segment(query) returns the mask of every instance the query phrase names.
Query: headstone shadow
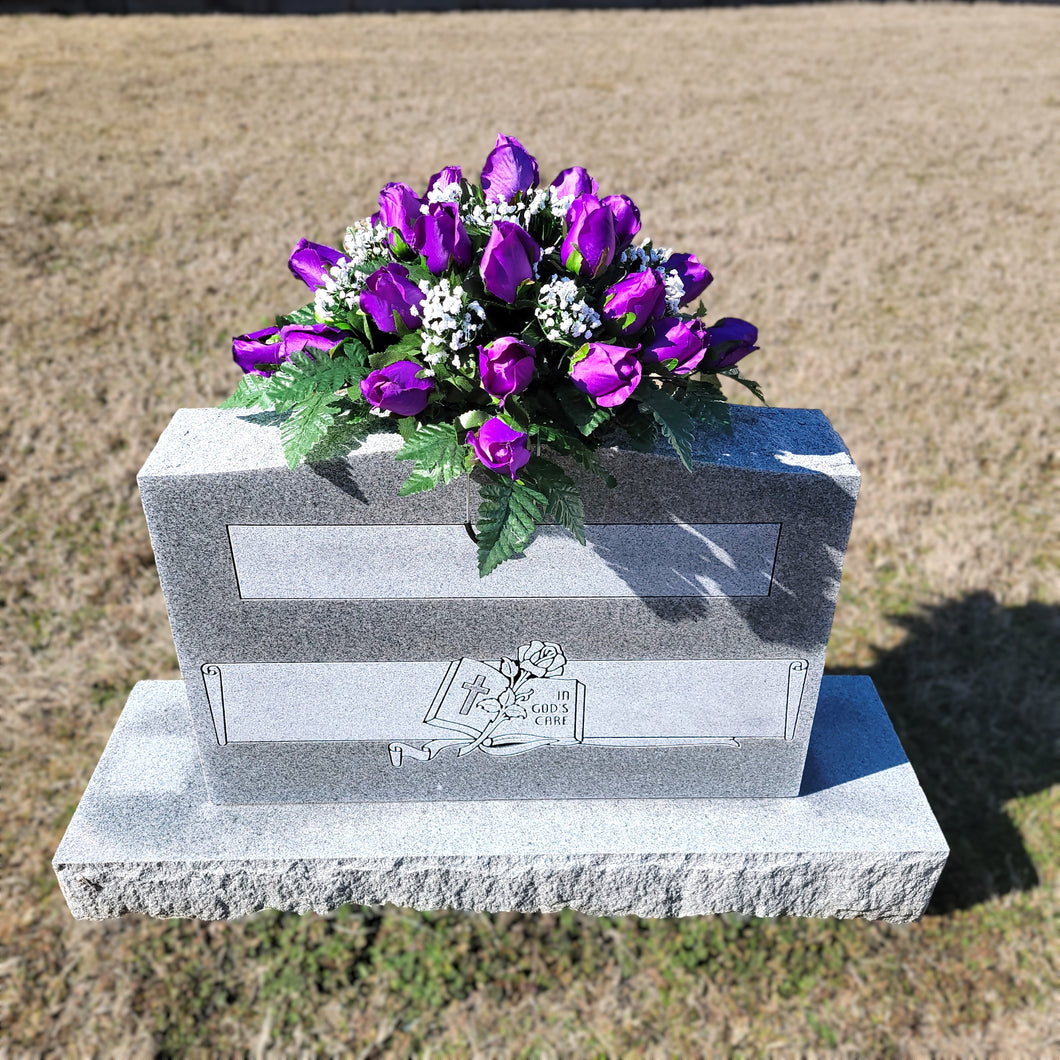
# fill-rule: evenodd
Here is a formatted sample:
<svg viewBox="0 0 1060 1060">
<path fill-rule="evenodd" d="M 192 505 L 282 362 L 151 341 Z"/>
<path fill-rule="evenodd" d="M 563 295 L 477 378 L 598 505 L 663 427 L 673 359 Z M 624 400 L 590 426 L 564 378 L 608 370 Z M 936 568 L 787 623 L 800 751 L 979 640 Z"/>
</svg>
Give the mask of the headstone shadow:
<svg viewBox="0 0 1060 1060">
<path fill-rule="evenodd" d="M 1005 806 L 1009 800 L 1030 795 L 1060 782 L 1060 756 L 1056 755 L 1060 733 L 1060 660 L 1056 648 L 1060 626 L 1060 607 L 1038 603 L 1004 607 L 989 592 L 978 592 L 894 619 L 908 634 L 898 646 L 883 653 L 867 671 L 831 671 L 867 673 L 873 679 L 952 851 L 930 908 L 936 914 L 969 907 L 996 896 L 1037 886 L 1040 877 Z"/>
</svg>

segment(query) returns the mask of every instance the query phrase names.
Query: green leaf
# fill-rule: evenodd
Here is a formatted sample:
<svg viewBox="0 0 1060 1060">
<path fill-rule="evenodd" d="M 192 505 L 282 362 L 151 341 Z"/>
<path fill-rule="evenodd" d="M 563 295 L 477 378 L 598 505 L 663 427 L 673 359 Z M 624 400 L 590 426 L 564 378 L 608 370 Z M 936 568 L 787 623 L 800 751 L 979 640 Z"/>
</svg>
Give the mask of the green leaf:
<svg viewBox="0 0 1060 1060">
<path fill-rule="evenodd" d="M 257 374 L 246 374 L 240 380 L 235 392 L 219 406 L 223 409 L 242 409 L 265 408 L 271 405 L 267 395 L 268 378 Z"/>
<path fill-rule="evenodd" d="M 465 471 L 465 446 L 460 444 L 456 429 L 452 423 L 421 426 L 413 432 L 402 430 L 404 445 L 395 456 L 397 460 L 414 460 L 414 466 L 408 478 L 399 491 L 402 496 L 432 488 L 440 482 L 448 483 L 459 477 Z"/>
<path fill-rule="evenodd" d="M 413 460 L 426 466 L 438 466 L 462 462 L 461 446 L 458 440 L 456 429 L 450 422 L 441 424 L 421 425 L 414 432 L 405 437 L 403 447 L 396 455 L 396 460 Z"/>
<path fill-rule="evenodd" d="M 400 230 L 396 227 L 389 227 L 389 236 L 391 245 L 397 257 L 411 257 L 411 251 Z"/>
<path fill-rule="evenodd" d="M 688 409 L 681 403 L 659 390 L 648 390 L 638 396 L 639 404 L 651 412 L 662 433 L 666 437 L 686 468 L 692 470 L 692 448 L 695 432 L 695 423 Z"/>
<path fill-rule="evenodd" d="M 515 428 L 524 431 L 529 427 L 531 420 L 530 414 L 516 397 L 509 395 L 504 404 L 502 418 Z"/>
<path fill-rule="evenodd" d="M 656 421 L 650 411 L 628 400 L 616 409 L 615 421 L 627 434 L 632 445 L 642 451 L 650 451 L 655 447 L 657 440 L 657 430 Z"/>
<path fill-rule="evenodd" d="M 475 389 L 475 382 L 458 372 L 454 372 L 446 377 L 446 382 L 462 392 L 469 393 Z"/>
<path fill-rule="evenodd" d="M 526 465 L 526 476 L 546 498 L 546 513 L 571 532 L 581 544 L 585 545 L 585 519 L 584 506 L 576 484 L 562 469 L 551 461 L 535 456 Z"/>
<path fill-rule="evenodd" d="M 529 435 L 545 443 L 557 453 L 568 455 L 585 470 L 606 480 L 608 487 L 612 488 L 617 485 L 617 480 L 602 465 L 594 449 L 578 435 L 550 424 L 537 423 L 528 428 Z M 654 421 L 650 421 L 652 431 L 654 432 Z"/>
<path fill-rule="evenodd" d="M 267 385 L 267 395 L 279 411 L 286 411 L 322 393 L 332 396 L 347 386 L 348 363 L 342 357 L 336 360 L 328 357 L 311 358 L 302 353 L 297 353 L 269 378 Z"/>
<path fill-rule="evenodd" d="M 346 357 L 359 366 L 367 365 L 371 352 L 357 336 L 351 335 L 344 340 L 342 345 L 342 349 Z"/>
<path fill-rule="evenodd" d="M 725 370 L 721 373 L 735 380 L 750 391 L 759 400 L 764 404 L 769 405 L 759 384 L 755 381 L 742 376 L 737 368 L 733 367 Z"/>
<path fill-rule="evenodd" d="M 305 462 L 310 463 L 324 462 L 344 457 L 360 446 L 372 427 L 371 419 L 366 415 L 359 417 L 340 417 L 329 427 L 321 438 L 305 455 Z"/>
<path fill-rule="evenodd" d="M 587 436 L 612 417 L 609 410 L 595 406 L 588 397 L 572 386 L 563 386 L 557 389 L 556 395 L 563 410 L 582 435 Z"/>
<path fill-rule="evenodd" d="M 459 418 L 459 422 L 461 427 L 467 430 L 473 430 L 481 426 L 489 417 L 489 412 L 484 409 L 473 409 L 462 414 Z"/>
<path fill-rule="evenodd" d="M 570 364 L 570 368 L 572 368 L 587 356 L 589 352 L 590 346 L 588 343 L 584 343 L 571 355 Z"/>
<path fill-rule="evenodd" d="M 315 308 L 315 304 L 311 302 L 289 314 L 276 316 L 276 326 L 279 327 L 290 324 L 303 325 L 316 323 Z"/>
<path fill-rule="evenodd" d="M 413 468 L 408 477 L 398 490 L 399 496 L 405 496 L 433 489 L 440 481 L 439 475 L 432 471 L 417 466 Z"/>
<path fill-rule="evenodd" d="M 403 360 L 410 360 L 419 357 L 421 353 L 421 337 L 418 332 L 408 332 L 395 342 L 382 351 L 368 356 L 368 363 L 374 371 Z"/>
<path fill-rule="evenodd" d="M 728 404 L 721 390 L 708 384 L 689 384 L 681 400 L 684 405 L 697 422 L 730 435 L 732 434 L 731 418 Z"/>
<path fill-rule="evenodd" d="M 541 518 L 546 499 L 538 490 L 525 481 L 511 480 L 507 475 L 491 474 L 481 488 L 481 504 L 479 509 L 477 530 L 478 542 L 478 562 L 480 577 L 485 577 L 501 563 L 523 551 Z"/>
<path fill-rule="evenodd" d="M 280 424 L 280 436 L 288 466 L 294 468 L 316 447 L 333 423 L 338 410 L 335 393 L 322 392 L 313 394 L 294 409 L 289 417 Z"/>
</svg>

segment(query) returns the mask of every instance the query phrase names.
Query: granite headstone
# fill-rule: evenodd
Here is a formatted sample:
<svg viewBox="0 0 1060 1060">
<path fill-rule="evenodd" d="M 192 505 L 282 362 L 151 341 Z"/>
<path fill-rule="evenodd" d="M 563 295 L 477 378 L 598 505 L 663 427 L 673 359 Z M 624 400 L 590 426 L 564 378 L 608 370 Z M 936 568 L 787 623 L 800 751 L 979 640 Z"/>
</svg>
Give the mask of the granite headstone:
<svg viewBox="0 0 1060 1060">
<path fill-rule="evenodd" d="M 480 580 L 467 527 L 479 500 L 462 482 L 403 498 L 397 493 L 408 466 L 394 461 L 398 435 L 374 434 L 344 459 L 287 469 L 276 429 L 241 413 L 209 409 L 179 410 L 138 476 L 210 799 L 217 803 L 743 796 L 795 796 L 799 789 L 860 476 L 842 441 L 820 411 L 732 407 L 733 435 L 698 435 L 692 473 L 664 448 L 646 453 L 613 446 L 599 453 L 620 487 L 583 478 L 588 545 L 583 548 L 558 527 L 544 526 L 522 556 Z"/>
</svg>

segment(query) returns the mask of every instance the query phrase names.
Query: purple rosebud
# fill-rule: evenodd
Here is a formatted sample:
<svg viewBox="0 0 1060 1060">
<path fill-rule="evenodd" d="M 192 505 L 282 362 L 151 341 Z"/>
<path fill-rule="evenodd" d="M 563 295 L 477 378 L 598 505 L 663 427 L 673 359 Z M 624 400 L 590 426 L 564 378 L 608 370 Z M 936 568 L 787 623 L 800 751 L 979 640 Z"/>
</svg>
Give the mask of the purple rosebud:
<svg viewBox="0 0 1060 1060">
<path fill-rule="evenodd" d="M 517 477 L 517 472 L 530 460 L 530 453 L 527 445 L 528 435 L 515 430 L 497 416 L 489 419 L 475 432 L 468 432 L 467 439 L 478 459 L 486 467 L 497 472 L 507 472 L 514 481 Z"/>
<path fill-rule="evenodd" d="M 678 362 L 672 369 L 676 374 L 691 374 L 703 358 L 708 342 L 708 331 L 700 320 L 686 320 L 679 317 L 665 317 L 654 324 L 655 337 L 643 350 L 642 357 L 645 364 L 656 366 L 671 360 Z"/>
<path fill-rule="evenodd" d="M 246 374 L 270 375 L 283 360 L 283 346 L 278 342 L 268 343 L 264 340 L 279 335 L 278 327 L 268 327 L 257 331 L 234 337 L 232 343 L 234 361 Z M 258 364 L 275 366 L 272 370 L 258 369 Z"/>
<path fill-rule="evenodd" d="M 471 263 L 472 249 L 469 236 L 460 219 L 457 205 L 452 202 L 438 202 L 430 205 L 426 214 L 421 214 L 414 228 L 415 246 L 426 256 L 428 269 L 435 274 L 440 274 L 454 266 L 459 269 L 464 269 Z"/>
<path fill-rule="evenodd" d="M 291 272 L 313 289 L 324 287 L 329 277 L 329 270 L 344 257 L 342 252 L 328 246 L 311 242 L 303 238 L 298 241 L 289 258 L 288 265 Z"/>
<path fill-rule="evenodd" d="M 525 389 L 532 379 L 535 367 L 535 349 L 513 337 L 507 336 L 496 339 L 485 346 L 479 346 L 479 371 L 483 389 L 493 397 L 499 399 L 502 407 L 506 398 Z"/>
<path fill-rule="evenodd" d="M 595 179 L 591 177 L 584 168 L 575 166 L 565 169 L 553 180 L 551 187 L 556 189 L 556 193 L 560 198 L 575 197 L 585 194 L 596 196 L 598 192 L 598 185 Z"/>
<path fill-rule="evenodd" d="M 620 332 L 627 335 L 637 332 L 650 321 L 662 315 L 665 310 L 665 284 L 654 269 L 646 269 L 639 272 L 629 274 L 606 290 L 602 316 L 616 326 Z M 633 319 L 623 326 L 623 320 L 631 313 Z"/>
<path fill-rule="evenodd" d="M 620 253 L 631 243 L 634 236 L 640 231 L 641 225 L 639 209 L 631 199 L 624 195 L 612 195 L 604 198 L 601 202 L 610 209 L 614 216 L 614 221 L 616 244 L 616 253 Z"/>
<path fill-rule="evenodd" d="M 417 378 L 423 367 L 412 361 L 402 360 L 372 372 L 360 384 L 361 393 L 372 407 L 384 409 L 398 416 L 417 416 L 426 407 L 430 393 L 434 390 L 434 380 Z"/>
<path fill-rule="evenodd" d="M 585 194 L 575 199 L 568 210 L 566 217 L 567 231 L 561 249 L 561 258 L 566 268 L 583 276 L 596 277 L 610 265 L 615 255 L 616 244 L 614 215 L 610 209 L 602 204 L 595 196 Z"/>
<path fill-rule="evenodd" d="M 330 352 L 346 337 L 346 333 L 339 329 L 322 323 L 312 324 L 289 324 L 280 328 L 280 344 L 283 348 L 284 360 L 289 359 L 294 353 L 305 352 L 308 356 L 312 356 L 311 351 Z"/>
<path fill-rule="evenodd" d="M 635 355 L 640 347 L 630 348 L 600 343 L 590 343 L 588 353 L 571 368 L 571 376 L 578 389 L 594 398 L 601 407 L 614 407 L 626 401 L 636 388 L 642 378 L 642 365 Z"/>
<path fill-rule="evenodd" d="M 748 354 L 759 348 L 756 344 L 758 333 L 756 326 L 737 318 L 722 318 L 707 330 L 708 360 L 706 371 L 717 371 L 731 367 Z"/>
<path fill-rule="evenodd" d="M 494 148 L 487 158 L 481 174 L 481 185 L 488 201 L 509 201 L 517 194 L 536 187 L 539 181 L 538 164 L 517 139 L 499 134 Z"/>
<path fill-rule="evenodd" d="M 672 271 L 676 271 L 684 287 L 684 294 L 681 300 L 681 306 L 687 304 L 700 295 L 712 281 L 712 275 L 698 260 L 693 254 L 676 253 L 670 255 L 663 267 L 667 275 Z"/>
<path fill-rule="evenodd" d="M 462 171 L 460 166 L 446 166 L 440 171 L 432 176 L 429 181 L 427 187 L 427 194 L 436 189 L 440 190 L 452 184 L 460 184 L 462 180 Z"/>
<path fill-rule="evenodd" d="M 421 200 L 409 185 L 401 182 L 391 182 L 384 186 L 379 197 L 379 211 L 375 216 L 376 221 L 396 230 L 408 246 L 414 247 L 414 227 L 420 215 Z M 400 249 L 392 234 L 390 240 L 391 245 L 396 251 Z"/>
<path fill-rule="evenodd" d="M 296 353 L 303 352 L 312 357 L 312 351 L 329 352 L 345 339 L 345 332 L 326 324 L 316 323 L 303 325 L 293 324 L 286 325 L 281 328 L 271 327 L 233 338 L 233 358 L 246 374 L 270 375 L 284 362 L 288 360 Z M 259 369 L 259 365 L 272 367 Z M 278 341 L 267 342 L 272 337 Z"/>
<path fill-rule="evenodd" d="M 410 280 L 407 268 L 399 263 L 391 263 L 378 269 L 369 276 L 359 296 L 359 303 L 362 310 L 370 316 L 380 331 L 392 334 L 400 333 L 399 321 L 410 331 L 420 327 L 419 311 L 423 300 L 423 292 Z"/>
<path fill-rule="evenodd" d="M 510 304 L 515 303 L 520 285 L 533 278 L 533 265 L 540 259 L 541 249 L 529 234 L 514 222 L 496 221 L 478 267 L 486 290 L 492 295 Z"/>
</svg>

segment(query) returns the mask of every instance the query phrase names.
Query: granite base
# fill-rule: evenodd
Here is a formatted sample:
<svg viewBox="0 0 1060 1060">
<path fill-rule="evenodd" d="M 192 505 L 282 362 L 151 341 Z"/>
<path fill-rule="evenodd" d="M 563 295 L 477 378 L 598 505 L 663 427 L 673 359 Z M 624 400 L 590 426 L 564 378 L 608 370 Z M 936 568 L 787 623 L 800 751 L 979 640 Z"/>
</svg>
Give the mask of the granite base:
<svg viewBox="0 0 1060 1060">
<path fill-rule="evenodd" d="M 144 681 L 135 687 L 52 862 L 72 914 L 79 919 L 101 919 L 136 912 L 158 917 L 237 918 L 264 909 L 325 912 L 340 905 L 392 903 L 419 909 L 544 912 L 567 906 L 592 915 L 669 917 L 732 912 L 759 916 L 858 917 L 904 922 L 922 915 L 947 858 L 947 845 L 869 677 L 826 677 L 823 682 L 800 797 L 789 799 L 612 799 L 256 805 L 215 805 L 208 801 L 182 681 Z"/>
</svg>

